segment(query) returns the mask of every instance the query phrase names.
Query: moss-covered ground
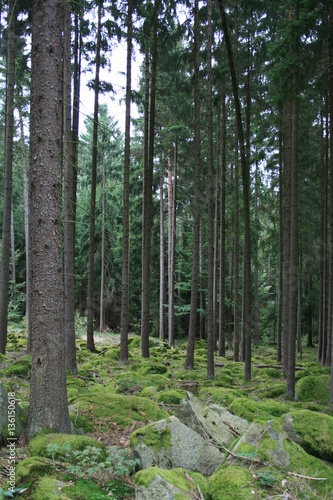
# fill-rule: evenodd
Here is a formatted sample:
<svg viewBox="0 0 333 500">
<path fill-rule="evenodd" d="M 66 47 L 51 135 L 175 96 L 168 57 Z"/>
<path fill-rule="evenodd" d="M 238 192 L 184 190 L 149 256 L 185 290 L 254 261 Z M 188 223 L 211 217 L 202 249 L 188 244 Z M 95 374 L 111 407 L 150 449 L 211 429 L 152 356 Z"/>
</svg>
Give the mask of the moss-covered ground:
<svg viewBox="0 0 333 500">
<path fill-rule="evenodd" d="M 23 438 L 17 444 L 17 462 L 16 473 L 17 487 L 24 489 L 19 497 L 24 499 L 63 498 L 85 499 L 120 498 L 134 499 L 134 470 L 130 455 L 120 459 L 122 451 L 130 450 L 130 436 L 142 427 L 174 413 L 186 391 L 191 389 L 204 404 L 221 404 L 233 413 L 252 422 L 264 424 L 271 420 L 281 427 L 285 413 L 295 413 L 295 429 L 303 438 L 310 452 L 314 446 L 321 446 L 325 456 L 332 451 L 332 424 L 321 417 L 328 415 L 330 372 L 316 361 L 316 349 L 303 347 L 303 360 L 297 360 L 296 383 L 297 402 L 286 401 L 284 397 L 286 381 L 281 368 L 276 361 L 274 346 L 253 347 L 252 381 L 244 383 L 244 365 L 233 361 L 231 352 L 224 359 L 216 356 L 215 379 L 208 381 L 206 371 L 206 345 L 203 340 L 196 343 L 195 369 L 191 371 L 185 370 L 186 342 L 177 342 L 174 349 L 156 339 L 150 339 L 150 358 L 142 360 L 139 337 L 131 335 L 129 346 L 129 363 L 120 364 L 119 334 L 96 334 L 97 353 L 92 353 L 86 349 L 84 337 L 77 340 L 78 373 L 67 375 L 68 400 L 72 424 L 79 435 L 63 436 L 48 434 L 36 437 L 27 445 Z M 265 435 L 259 448 L 255 450 L 245 444 L 241 449 L 244 456 L 239 456 L 236 464 L 223 463 L 204 489 L 207 500 L 223 498 L 266 498 L 281 495 L 287 490 L 293 498 L 302 499 L 314 498 L 331 499 L 333 492 L 333 470 L 317 458 L 308 454 L 299 445 L 285 440 L 285 449 L 291 456 L 288 470 L 274 467 L 264 446 L 274 446 Z M 27 325 L 10 325 L 6 355 L 0 357 L 0 379 L 7 389 L 14 392 L 22 407 L 28 410 L 31 363 L 30 356 L 26 353 Z M 4 446 L 0 451 L 0 470 L 4 470 L 8 453 Z M 108 452 L 112 448 L 113 466 L 101 474 L 101 469 L 106 468 Z M 0 484 L 6 489 L 6 475 L 0 476 Z M 102 449 L 100 455 L 93 450 Z"/>
</svg>

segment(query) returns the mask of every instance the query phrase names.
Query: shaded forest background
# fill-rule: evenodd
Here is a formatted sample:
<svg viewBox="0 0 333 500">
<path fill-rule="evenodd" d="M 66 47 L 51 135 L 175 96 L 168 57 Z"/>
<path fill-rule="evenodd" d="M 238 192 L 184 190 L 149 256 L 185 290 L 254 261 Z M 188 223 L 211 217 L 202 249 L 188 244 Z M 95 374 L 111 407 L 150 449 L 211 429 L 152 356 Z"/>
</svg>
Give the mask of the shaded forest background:
<svg viewBox="0 0 333 500">
<path fill-rule="evenodd" d="M 245 378 L 251 378 L 251 342 L 275 344 L 288 378 L 286 396 L 294 398 L 295 352 L 300 357 L 302 341 L 318 347 L 318 360 L 329 367 L 332 363 L 333 274 L 333 176 L 332 143 L 333 88 L 332 1 L 269 1 L 196 3 L 167 1 L 125 2 L 102 1 L 66 3 L 63 25 L 64 58 L 63 73 L 63 159 L 64 293 L 66 338 L 75 339 L 74 315 L 87 323 L 87 346 L 94 351 L 93 330 L 121 332 L 121 361 L 127 361 L 127 332 L 142 334 L 142 356 L 149 357 L 149 334 L 174 345 L 175 339 L 189 338 L 186 368 L 193 367 L 191 352 L 194 337 L 208 340 L 208 377 L 214 378 L 214 351 L 233 350 L 235 361 L 245 361 Z M 8 198 L 6 166 L 10 163 L 6 139 L 8 135 L 8 72 L 10 31 L 7 26 L 12 22 L 14 61 L 12 156 L 12 185 L 10 189 L 10 279 L 6 284 L 3 235 L 1 289 L 8 289 L 8 300 L 2 292 L 0 304 L 1 348 L 5 352 L 7 321 L 19 321 L 29 314 L 29 259 L 27 231 L 29 159 L 30 41 L 31 14 L 28 2 L 1 3 L 1 80 L 0 163 L 6 167 L 0 171 L 1 195 L 1 225 L 5 226 Z M 131 55 L 134 40 L 143 56 L 142 75 L 139 91 L 130 91 L 131 56 L 127 61 L 126 112 L 125 133 L 112 115 L 113 88 L 108 81 L 101 80 L 100 68 L 112 66 L 113 47 L 123 38 Z M 94 115 L 85 118 L 86 131 L 77 130 L 80 107 L 80 71 L 88 65 L 95 72 L 90 84 L 95 94 Z M 110 105 L 99 105 L 99 94 L 109 95 Z M 138 107 L 138 117 L 131 119 L 130 102 Z M 75 357 L 67 360 L 67 368 L 75 370 Z"/>
</svg>

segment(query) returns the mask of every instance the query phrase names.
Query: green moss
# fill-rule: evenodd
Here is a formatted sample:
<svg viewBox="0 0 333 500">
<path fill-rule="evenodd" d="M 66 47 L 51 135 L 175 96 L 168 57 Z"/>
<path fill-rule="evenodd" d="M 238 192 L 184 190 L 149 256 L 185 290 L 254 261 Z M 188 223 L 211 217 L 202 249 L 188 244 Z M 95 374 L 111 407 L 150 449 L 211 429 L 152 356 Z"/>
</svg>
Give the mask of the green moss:
<svg viewBox="0 0 333 500">
<path fill-rule="evenodd" d="M 252 475 L 253 474 L 246 469 L 239 466 L 230 466 L 224 469 L 221 469 L 208 479 L 209 485 L 209 492 L 213 500 L 237 499 L 262 498 L 262 496 L 258 496 L 260 493 L 260 489 L 253 479 Z M 254 496 L 252 492 L 254 490 L 256 495 Z"/>
<path fill-rule="evenodd" d="M 274 417 L 278 417 L 288 412 L 290 407 L 290 405 L 273 400 L 268 400 L 263 402 L 259 401 L 249 398 L 238 398 L 233 401 L 230 406 L 230 411 L 240 417 L 245 419 L 249 421 L 266 421 L 271 419 Z"/>
<path fill-rule="evenodd" d="M 63 493 L 63 489 L 66 484 L 54 477 L 49 476 L 45 476 L 41 478 L 41 479 L 37 487 L 34 492 L 33 499 L 38 500 L 56 500 L 60 499 L 64 500 L 68 500 L 70 497 Z"/>
<path fill-rule="evenodd" d="M 315 499 L 317 498 L 328 499 L 332 497 L 333 491 L 333 469 L 317 458 L 306 453 L 306 451 L 294 442 L 288 440 L 284 440 L 284 447 L 290 456 L 290 462 L 289 471 L 298 474 L 305 475 L 311 477 L 326 478 L 328 481 L 312 481 L 308 482 L 311 489 L 312 495 L 309 495 L 305 498 L 311 498 Z"/>
<path fill-rule="evenodd" d="M 157 363 L 149 361 L 150 362 L 143 362 L 137 363 L 132 365 L 131 370 L 132 371 L 138 372 L 143 377 L 149 374 L 165 374 L 167 371 L 167 367 L 161 363 Z"/>
<path fill-rule="evenodd" d="M 187 391 L 183 390 L 179 390 L 174 389 L 161 392 L 156 395 L 155 399 L 158 403 L 162 402 L 166 404 L 173 404 L 177 405 L 180 404 L 181 400 L 186 396 L 187 392 Z"/>
<path fill-rule="evenodd" d="M 190 492 L 196 489 L 196 485 L 199 485 L 206 499 L 208 495 L 208 481 L 200 473 L 192 472 L 187 473 L 185 469 L 177 468 L 170 470 L 162 469 L 153 467 L 155 468 L 146 469 L 138 472 L 135 476 L 135 486 L 137 487 L 141 486 L 148 487 L 155 477 L 157 475 L 161 477 L 176 488 L 185 492 Z M 185 474 L 187 474 L 194 480 L 194 484 L 186 478 Z M 188 496 L 184 497 L 188 499 Z"/>
<path fill-rule="evenodd" d="M 199 394 L 199 398 L 204 400 L 208 402 L 208 401 L 220 404 L 224 406 L 229 406 L 235 399 L 240 397 L 244 395 L 244 391 L 236 389 L 231 389 L 220 387 L 216 387 L 212 386 L 210 387 L 204 387 L 200 389 Z"/>
<path fill-rule="evenodd" d="M 10 376 L 14 375 L 23 377 L 29 375 L 31 371 L 31 358 L 30 356 L 26 356 L 13 363 L 13 364 L 9 366 L 2 371 L 3 376 Z"/>
<path fill-rule="evenodd" d="M 147 423 L 165 418 L 169 415 L 155 403 L 145 398 L 137 396 L 126 396 L 115 394 L 111 388 L 103 386 L 99 386 L 90 390 L 80 398 L 79 414 L 77 418 L 77 426 L 86 429 L 92 430 L 97 427 L 100 430 L 110 430 L 115 423 L 122 428 L 132 425 L 134 421 L 138 421 Z M 76 417 L 77 410 L 73 409 L 72 419 Z"/>
<path fill-rule="evenodd" d="M 75 485 L 71 484 L 70 486 L 65 485 L 62 489 L 64 494 L 68 495 L 69 498 L 77 500 L 103 500 L 109 498 L 115 498 L 109 492 L 103 489 L 97 484 L 91 480 L 79 479 L 75 481 Z M 124 494 L 119 498 L 123 498 L 132 492 L 128 487 L 124 486 L 121 491 Z M 110 489 L 112 492 L 112 486 L 114 486 L 111 482 L 108 486 L 108 490 Z"/>
<path fill-rule="evenodd" d="M 171 446 L 171 432 L 168 426 L 165 426 L 162 430 L 161 428 L 157 428 L 155 423 L 153 423 L 137 430 L 131 435 L 130 440 L 130 444 L 132 448 L 136 447 L 141 441 L 146 445 L 153 448 L 154 450 L 159 451 L 162 449 L 169 449 Z"/>
<path fill-rule="evenodd" d="M 41 432 L 29 442 L 28 451 L 34 456 L 43 456 L 49 457 L 53 455 L 46 449 L 50 445 L 56 445 L 55 449 L 60 450 L 55 453 L 58 457 L 65 457 L 67 452 L 66 448 L 70 447 L 71 450 L 84 450 L 85 448 L 93 446 L 99 448 L 103 448 L 102 445 L 91 437 L 79 435 L 50 433 Z"/>
<path fill-rule="evenodd" d="M 120 347 L 118 346 L 114 346 L 109 348 L 105 354 L 105 358 L 109 360 L 118 361 L 120 360 Z"/>
<path fill-rule="evenodd" d="M 237 448 L 237 455 L 248 454 L 253 453 L 255 450 L 254 446 L 249 443 L 243 442 L 244 443 L 240 443 Z"/>
<path fill-rule="evenodd" d="M 149 387 L 145 387 L 140 394 L 140 397 L 145 397 L 149 399 L 151 399 L 156 395 L 157 391 L 155 387 L 153 386 L 147 386 Z"/>
<path fill-rule="evenodd" d="M 16 480 L 17 484 L 23 483 L 28 481 L 32 481 L 36 478 L 43 474 L 49 473 L 52 468 L 53 464 L 51 460 L 47 458 L 43 457 L 35 456 L 31 456 L 33 457 L 28 457 L 23 460 L 18 462 L 16 466 Z"/>
<path fill-rule="evenodd" d="M 284 383 L 277 383 L 273 385 L 271 384 L 270 383 L 270 388 L 265 390 L 266 391 L 260 394 L 260 395 L 265 398 L 273 398 L 277 397 L 282 396 L 285 394 L 286 390 L 286 384 Z"/>
<path fill-rule="evenodd" d="M 323 414 L 321 414 L 307 410 L 301 410 L 292 412 L 293 424 L 296 433 L 300 435 L 302 440 L 302 446 L 310 453 L 321 458 L 326 458 L 333 461 L 333 417 Z"/>
<path fill-rule="evenodd" d="M 330 396 L 329 393 L 330 379 L 329 375 L 314 376 L 312 375 L 301 378 L 297 383 L 295 389 L 296 395 L 299 401 L 313 402 L 324 405 L 328 405 Z"/>
</svg>

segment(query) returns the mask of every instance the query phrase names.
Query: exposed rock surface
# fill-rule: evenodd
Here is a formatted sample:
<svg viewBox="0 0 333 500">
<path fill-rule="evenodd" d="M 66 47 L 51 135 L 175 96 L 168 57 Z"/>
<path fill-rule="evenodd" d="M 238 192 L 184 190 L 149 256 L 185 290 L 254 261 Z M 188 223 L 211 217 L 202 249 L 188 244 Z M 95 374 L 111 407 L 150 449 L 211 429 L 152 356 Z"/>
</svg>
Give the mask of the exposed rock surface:
<svg viewBox="0 0 333 500">
<path fill-rule="evenodd" d="M 182 467 L 190 471 L 195 471 L 199 472 L 205 476 L 210 476 L 225 457 L 216 447 L 193 430 L 181 422 L 178 418 L 171 416 L 170 418 L 162 420 L 139 429 L 132 434 L 131 439 L 131 447 L 134 453 L 140 460 L 141 468 L 145 469 L 155 466 L 167 469 Z"/>
<path fill-rule="evenodd" d="M 177 413 L 178 418 L 186 425 L 206 439 L 212 439 L 220 445 L 227 447 L 238 437 L 244 433 L 249 428 L 249 424 L 246 420 L 232 414 L 221 406 L 215 404 L 207 407 L 203 406 L 199 399 L 195 397 L 192 393 L 188 392 L 186 396 L 182 401 L 179 409 Z"/>
</svg>

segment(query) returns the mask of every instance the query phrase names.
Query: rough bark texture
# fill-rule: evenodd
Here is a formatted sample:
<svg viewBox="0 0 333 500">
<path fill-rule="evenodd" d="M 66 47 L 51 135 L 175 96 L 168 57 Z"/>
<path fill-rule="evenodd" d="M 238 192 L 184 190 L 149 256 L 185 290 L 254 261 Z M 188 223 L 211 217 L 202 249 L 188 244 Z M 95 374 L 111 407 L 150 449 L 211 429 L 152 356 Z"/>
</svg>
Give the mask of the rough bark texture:
<svg viewBox="0 0 333 500">
<path fill-rule="evenodd" d="M 132 47 L 132 0 L 128 0 L 127 25 L 127 61 L 126 84 L 126 104 L 125 127 L 125 146 L 124 169 L 124 183 L 123 206 L 123 230 L 122 253 L 122 286 L 121 309 L 121 336 L 120 345 L 121 349 L 120 356 L 120 362 L 128 362 L 128 342 L 129 320 L 129 273 L 130 251 L 129 205 L 130 177 L 130 128 L 131 106 L 131 69 Z"/>
<path fill-rule="evenodd" d="M 165 280 L 164 277 L 164 182 L 162 164 L 161 160 L 160 181 L 160 257 L 160 280 L 159 303 L 159 340 L 164 341 L 165 334 L 164 327 L 164 285 Z"/>
<path fill-rule="evenodd" d="M 47 428 L 66 433 L 70 431 L 70 424 L 67 401 L 66 381 L 65 340 L 63 326 L 63 296 L 62 237 L 62 76 L 61 7 L 56 0 L 46 0 L 42 2 L 35 0 L 33 4 L 32 23 L 32 54 L 30 152 L 29 228 L 30 232 L 31 266 L 31 343 L 32 363 L 30 389 L 30 400 L 27 433 L 28 439 L 41 430 Z"/>
<path fill-rule="evenodd" d="M 14 26 L 15 22 L 14 11 L 15 4 L 14 0 L 10 0 L 8 4 L 8 28 L 7 51 L 6 88 L 5 128 L 5 147 L 4 170 L 4 189 L 3 212 L 2 240 L 1 253 L 1 268 L 0 291 L 0 353 L 5 354 L 6 349 L 7 337 L 8 309 L 9 291 L 9 269 L 11 242 L 10 226 L 11 222 L 12 186 L 13 141 L 14 109 L 15 58 L 15 41 Z"/>
<path fill-rule="evenodd" d="M 199 264 L 199 245 L 200 223 L 200 91 L 199 68 L 200 61 L 199 54 L 199 33 L 200 29 L 199 20 L 199 13 L 198 0 L 195 0 L 194 15 L 194 101 L 195 123 L 195 152 L 194 175 L 194 194 L 193 233 L 192 273 L 190 314 L 187 351 L 185 364 L 185 368 L 190 369 L 194 369 L 194 357 L 196 328 L 198 290 Z"/>
<path fill-rule="evenodd" d="M 329 8 L 329 24 L 330 28 L 329 33 L 329 58 L 330 66 L 329 76 L 330 102 L 329 106 L 330 120 L 330 167 L 331 177 L 333 174 L 333 5 L 331 1 Z M 331 374 L 330 397 L 330 401 L 329 410 L 332 415 L 333 412 L 333 362 L 332 364 L 333 356 L 333 341 L 331 341 Z M 332 239 L 333 221 L 333 216 L 331 219 L 331 237 Z M 331 191 L 331 202 L 332 204 L 333 191 Z M 333 244 L 331 239 L 331 241 L 331 247 Z M 331 281 L 333 278 L 331 275 Z"/>
<path fill-rule="evenodd" d="M 279 129 L 279 261 L 278 296 L 277 326 L 277 361 L 281 363 L 282 357 L 282 307 L 283 285 L 283 172 L 282 149 L 282 115 L 280 112 Z"/>
<path fill-rule="evenodd" d="M 221 159 L 221 179 L 220 202 L 220 282 L 219 293 L 220 297 L 219 310 L 219 356 L 225 356 L 225 268 L 226 264 L 225 259 L 225 249 L 226 227 L 225 209 L 226 187 L 226 116 L 225 93 L 223 89 L 222 104 L 222 125 L 221 138 L 222 142 Z"/>
<path fill-rule="evenodd" d="M 90 216 L 89 247 L 88 280 L 87 303 L 87 348 L 94 353 L 95 350 L 93 328 L 94 324 L 94 249 L 95 227 L 96 190 L 97 166 L 97 153 L 98 131 L 99 90 L 100 55 L 101 37 L 101 5 L 98 6 L 98 23 L 97 34 L 96 57 L 95 84 L 94 93 L 95 91 L 94 108 L 93 143 L 92 148 L 92 164 L 91 187 Z"/>
</svg>

